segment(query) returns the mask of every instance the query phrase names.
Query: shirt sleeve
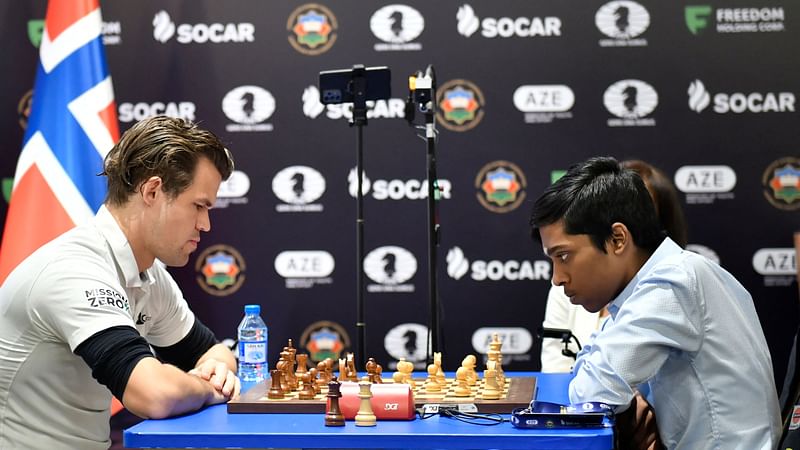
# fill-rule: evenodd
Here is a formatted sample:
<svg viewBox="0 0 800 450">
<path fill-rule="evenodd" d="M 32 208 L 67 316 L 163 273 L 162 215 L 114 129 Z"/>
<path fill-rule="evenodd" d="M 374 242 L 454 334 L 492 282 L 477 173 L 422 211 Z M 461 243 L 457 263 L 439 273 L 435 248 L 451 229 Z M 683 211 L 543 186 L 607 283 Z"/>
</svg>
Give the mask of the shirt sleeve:
<svg viewBox="0 0 800 450">
<path fill-rule="evenodd" d="M 129 301 L 124 290 L 105 262 L 99 259 L 88 257 L 66 257 L 50 264 L 41 272 L 29 295 L 31 319 L 35 324 L 69 345 L 71 351 L 88 338 L 105 329 L 116 326 L 135 327 L 131 314 Z"/>
<path fill-rule="evenodd" d="M 187 336 L 177 343 L 171 346 L 165 347 L 154 346 L 158 357 L 165 362 L 175 365 L 185 371 L 189 371 L 196 366 L 197 362 L 204 353 L 210 348 L 217 343 L 217 341 L 212 331 L 205 326 L 199 319 L 196 319 L 194 324 Z"/>
<path fill-rule="evenodd" d="M 195 323 L 195 315 L 190 309 L 178 285 L 164 267 L 157 261 L 150 271 L 150 275 L 154 277 L 154 281 L 150 288 L 152 289 L 150 303 L 157 306 L 153 315 L 153 324 L 147 333 L 146 338 L 153 346 L 166 347 L 174 345 L 187 336 Z"/>
<path fill-rule="evenodd" d="M 570 384 L 569 393 L 571 403 L 595 401 L 626 407 L 633 398 L 634 387 L 651 379 L 673 352 L 680 352 L 689 357 L 700 348 L 703 336 L 702 321 L 703 314 L 702 299 L 697 297 L 696 276 L 688 269 L 671 265 L 663 265 L 644 275 L 628 298 L 624 300 L 613 322 L 600 333 L 580 353 L 574 370 L 575 376 Z"/>
</svg>

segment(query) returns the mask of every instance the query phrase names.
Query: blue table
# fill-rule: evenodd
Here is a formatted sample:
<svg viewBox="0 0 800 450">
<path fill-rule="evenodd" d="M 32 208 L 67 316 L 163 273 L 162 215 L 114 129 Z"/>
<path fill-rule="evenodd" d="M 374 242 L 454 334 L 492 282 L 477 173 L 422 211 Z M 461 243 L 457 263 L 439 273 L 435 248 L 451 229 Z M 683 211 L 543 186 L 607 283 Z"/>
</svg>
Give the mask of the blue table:
<svg viewBox="0 0 800 450">
<path fill-rule="evenodd" d="M 324 427 L 322 414 L 228 414 L 226 405 L 216 405 L 188 415 L 162 420 L 146 420 L 124 431 L 123 442 L 126 447 L 223 447 L 354 448 L 392 448 L 483 449 L 492 448 L 515 449 L 590 449 L 603 450 L 613 448 L 613 434 L 610 428 L 558 430 L 526 430 L 514 428 L 509 422 L 493 426 L 482 426 L 464 423 L 451 418 L 436 416 L 425 420 L 401 421 L 379 421 L 376 427 L 358 427 L 350 420 L 345 427 Z M 537 376 L 537 399 L 567 404 L 567 388 L 570 378 L 570 374 L 514 373 L 510 376 Z"/>
</svg>

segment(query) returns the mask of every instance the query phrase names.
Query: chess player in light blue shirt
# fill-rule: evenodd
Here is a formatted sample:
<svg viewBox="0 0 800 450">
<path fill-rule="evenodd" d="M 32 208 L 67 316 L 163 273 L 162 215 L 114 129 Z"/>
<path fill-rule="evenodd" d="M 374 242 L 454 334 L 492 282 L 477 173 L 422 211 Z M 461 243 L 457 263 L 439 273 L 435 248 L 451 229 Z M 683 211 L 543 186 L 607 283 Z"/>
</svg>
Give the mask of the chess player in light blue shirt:
<svg viewBox="0 0 800 450">
<path fill-rule="evenodd" d="M 534 205 L 531 221 L 533 231 L 553 263 L 553 284 L 563 287 L 571 302 L 593 313 L 607 306 L 611 319 L 602 332 L 578 354 L 569 390 L 570 402 L 600 401 L 617 406 L 617 412 L 625 411 L 636 397 L 636 386 L 646 385 L 662 443 L 669 449 L 770 450 L 776 447 L 780 432 L 780 413 L 769 350 L 751 296 L 731 274 L 702 256 L 688 252 L 663 235 L 651 198 L 640 177 L 630 170 L 621 168 L 615 158 L 597 157 L 573 166 L 561 179 L 546 189 Z"/>
</svg>

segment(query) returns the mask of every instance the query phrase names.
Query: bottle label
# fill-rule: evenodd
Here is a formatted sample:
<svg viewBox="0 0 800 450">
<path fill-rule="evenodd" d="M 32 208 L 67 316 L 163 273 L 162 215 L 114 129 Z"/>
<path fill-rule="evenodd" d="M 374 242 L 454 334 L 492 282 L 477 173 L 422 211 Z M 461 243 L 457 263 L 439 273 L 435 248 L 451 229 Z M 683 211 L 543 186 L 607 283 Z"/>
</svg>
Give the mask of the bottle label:
<svg viewBox="0 0 800 450">
<path fill-rule="evenodd" d="M 250 363 L 266 363 L 266 341 L 257 341 L 255 342 L 239 342 L 239 358 L 241 362 Z"/>
</svg>

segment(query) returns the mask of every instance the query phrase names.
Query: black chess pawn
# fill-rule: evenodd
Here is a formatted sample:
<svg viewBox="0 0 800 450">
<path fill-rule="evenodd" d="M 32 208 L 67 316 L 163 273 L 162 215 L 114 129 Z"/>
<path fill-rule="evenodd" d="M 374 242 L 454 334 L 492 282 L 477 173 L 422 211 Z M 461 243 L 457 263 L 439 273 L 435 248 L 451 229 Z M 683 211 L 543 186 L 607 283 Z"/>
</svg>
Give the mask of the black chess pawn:
<svg viewBox="0 0 800 450">
<path fill-rule="evenodd" d="M 340 390 L 341 385 L 335 376 L 328 384 L 329 391 L 327 395 L 328 403 L 328 409 L 325 415 L 325 426 L 345 426 L 345 420 L 339 405 L 339 398 L 342 397 Z"/>
</svg>

